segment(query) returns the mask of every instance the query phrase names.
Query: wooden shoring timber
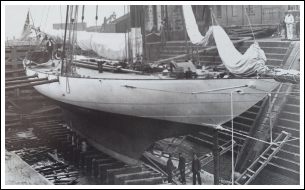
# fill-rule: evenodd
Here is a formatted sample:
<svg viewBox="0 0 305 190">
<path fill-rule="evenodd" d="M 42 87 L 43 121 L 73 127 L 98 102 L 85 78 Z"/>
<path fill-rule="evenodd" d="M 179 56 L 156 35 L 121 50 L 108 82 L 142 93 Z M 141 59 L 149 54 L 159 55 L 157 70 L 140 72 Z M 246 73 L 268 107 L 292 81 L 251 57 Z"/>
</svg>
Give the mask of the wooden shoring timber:
<svg viewBox="0 0 305 190">
<path fill-rule="evenodd" d="M 17 84 L 28 83 L 32 82 L 43 81 L 48 80 L 47 76 L 46 78 L 41 78 L 33 79 L 21 80 L 9 81 L 4 84 L 6 85 L 10 85 Z"/>
<path fill-rule="evenodd" d="M 14 77 L 13 77 L 5 79 L 6 82 L 11 81 L 20 80 L 25 79 L 38 77 L 38 75 L 36 74 L 29 76 Z"/>
<path fill-rule="evenodd" d="M 19 69 L 15 70 L 5 71 L 5 74 L 9 74 L 16 73 L 23 72 L 26 70 L 22 69 Z"/>
<path fill-rule="evenodd" d="M 59 79 L 50 79 L 52 80 L 42 81 L 36 82 L 25 84 L 17 85 L 13 86 L 9 86 L 4 89 L 6 90 L 11 90 L 13 89 L 26 87 L 39 85 L 51 83 L 55 82 L 59 82 Z"/>
</svg>

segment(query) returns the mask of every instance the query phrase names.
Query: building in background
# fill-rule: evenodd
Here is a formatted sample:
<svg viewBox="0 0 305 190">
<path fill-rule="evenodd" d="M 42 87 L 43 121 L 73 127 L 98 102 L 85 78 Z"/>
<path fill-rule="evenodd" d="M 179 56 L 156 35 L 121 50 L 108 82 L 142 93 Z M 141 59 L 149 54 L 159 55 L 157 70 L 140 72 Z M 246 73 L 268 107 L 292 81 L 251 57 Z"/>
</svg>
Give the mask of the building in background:
<svg viewBox="0 0 305 190">
<path fill-rule="evenodd" d="M 295 10 L 295 12 L 299 12 L 299 6 L 289 5 L 192 5 L 193 10 L 199 29 L 204 34 L 210 24 L 211 26 L 211 9 L 219 24 L 224 27 L 233 26 L 242 26 L 249 25 L 246 15 L 246 13 L 248 14 L 250 21 L 252 25 L 279 25 L 283 20 L 285 15 L 288 10 Z M 166 29 L 168 32 L 168 40 L 185 40 L 187 37 L 184 26 L 184 23 L 181 5 L 146 5 L 145 8 L 145 29 L 147 33 L 152 32 L 159 33 L 162 25 L 162 20 L 167 20 Z"/>
<path fill-rule="evenodd" d="M 129 24 L 129 14 L 126 14 L 118 18 L 117 19 L 115 13 L 114 13 L 107 18 L 105 17 L 102 25 L 92 26 L 87 28 L 86 31 L 90 32 L 94 32 L 111 33 L 124 33 L 128 30 Z"/>
<path fill-rule="evenodd" d="M 103 24 L 100 24 L 96 26 L 93 26 L 87 27 L 87 24 L 84 22 L 75 24 L 77 25 L 76 30 L 79 31 L 95 32 L 110 33 L 125 33 L 128 29 L 130 26 L 129 21 L 130 23 L 129 16 L 130 18 L 129 14 L 126 14 L 118 18 L 116 18 L 116 14 L 114 13 L 107 18 L 105 17 L 103 21 Z M 54 24 L 53 25 L 53 29 L 60 30 L 64 30 L 65 28 L 65 23 L 56 23 Z M 69 24 L 68 27 L 69 29 Z"/>
<path fill-rule="evenodd" d="M 80 22 L 82 23 L 76 23 L 76 30 L 79 31 L 85 31 L 87 27 L 87 24 L 84 22 Z M 54 24 L 53 25 L 53 29 L 58 30 L 64 30 L 65 28 L 65 23 L 56 23 Z M 70 24 L 68 24 L 67 28 L 70 28 Z"/>
</svg>

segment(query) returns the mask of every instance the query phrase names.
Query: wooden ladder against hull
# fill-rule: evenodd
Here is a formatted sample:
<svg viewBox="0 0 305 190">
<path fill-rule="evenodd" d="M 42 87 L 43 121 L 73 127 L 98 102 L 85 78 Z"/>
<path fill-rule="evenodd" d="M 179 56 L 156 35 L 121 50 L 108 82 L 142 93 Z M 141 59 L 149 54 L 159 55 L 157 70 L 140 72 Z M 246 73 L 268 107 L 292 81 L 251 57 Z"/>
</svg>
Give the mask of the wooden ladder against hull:
<svg viewBox="0 0 305 190">
<path fill-rule="evenodd" d="M 200 157 L 199 156 L 199 160 L 201 164 L 201 168 L 206 165 L 213 160 L 214 157 L 212 153 L 210 153 L 205 155 L 204 155 Z M 232 149 L 232 141 L 227 141 L 229 142 L 225 143 L 221 146 L 219 146 L 219 154 L 220 156 L 224 154 L 230 150 Z M 186 163 L 185 175 L 187 176 L 188 175 L 192 172 L 192 162 L 187 162 L 189 163 Z M 179 169 L 175 169 L 173 172 L 173 178 L 177 180 L 177 182 L 180 175 Z M 233 146 L 237 145 L 236 144 L 235 140 L 233 143 Z"/>
<path fill-rule="evenodd" d="M 286 140 L 290 139 L 291 134 L 284 131 L 282 131 L 274 141 L 274 143 L 269 145 L 265 151 L 245 170 L 235 181 L 234 184 L 241 185 L 246 185 L 253 181 L 256 177 L 271 160 L 278 152 L 284 144 Z"/>
</svg>

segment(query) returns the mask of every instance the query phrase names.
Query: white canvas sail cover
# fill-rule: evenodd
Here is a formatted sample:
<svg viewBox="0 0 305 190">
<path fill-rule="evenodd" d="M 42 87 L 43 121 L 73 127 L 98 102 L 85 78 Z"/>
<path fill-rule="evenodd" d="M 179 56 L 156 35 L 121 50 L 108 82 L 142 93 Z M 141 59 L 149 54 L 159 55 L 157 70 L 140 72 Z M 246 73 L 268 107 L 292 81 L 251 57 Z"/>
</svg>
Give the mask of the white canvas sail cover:
<svg viewBox="0 0 305 190">
<path fill-rule="evenodd" d="M 131 28 L 131 32 L 129 34 L 121 33 L 99 33 L 95 32 L 77 31 L 76 33 L 77 37 L 76 43 L 82 50 L 86 51 L 91 50 L 98 54 L 98 55 L 109 59 L 122 60 L 128 57 L 126 54 L 128 53 L 128 47 L 131 47 L 133 57 L 136 57 L 136 54 L 142 55 L 142 39 L 141 32 L 140 28 Z M 63 39 L 64 34 L 64 30 L 55 30 L 53 29 L 46 32 L 54 38 Z M 130 42 L 127 46 L 128 41 L 128 34 Z"/>
<path fill-rule="evenodd" d="M 210 36 L 213 35 L 217 48 L 220 57 L 223 63 L 230 72 L 236 75 L 248 76 L 256 73 L 260 74 L 264 73 L 270 69 L 265 65 L 266 59 L 264 52 L 257 43 L 252 44 L 248 49 L 243 55 L 235 48 L 232 42 L 222 27 L 218 26 L 211 26 L 207 32 L 206 36 L 202 36 L 198 28 L 192 9 L 190 5 L 183 5 L 183 11 L 187 33 L 190 39 L 193 44 L 201 44 L 204 46 L 206 45 Z"/>
</svg>

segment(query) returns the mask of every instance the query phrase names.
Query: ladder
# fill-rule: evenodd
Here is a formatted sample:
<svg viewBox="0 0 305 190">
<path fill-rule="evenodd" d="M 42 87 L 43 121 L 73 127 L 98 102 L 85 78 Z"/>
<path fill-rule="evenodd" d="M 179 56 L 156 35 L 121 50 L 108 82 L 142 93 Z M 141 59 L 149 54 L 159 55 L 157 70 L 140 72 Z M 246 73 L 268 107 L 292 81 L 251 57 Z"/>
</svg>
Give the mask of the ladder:
<svg viewBox="0 0 305 190">
<path fill-rule="evenodd" d="M 262 170 L 270 161 L 273 157 L 281 148 L 285 142 L 287 140 L 290 138 L 291 134 L 284 131 L 282 131 L 277 137 L 272 144 L 270 144 L 267 148 L 248 168 L 235 180 L 234 184 L 241 185 L 246 185 L 253 181 L 256 177 Z"/>
<path fill-rule="evenodd" d="M 214 157 L 212 153 L 211 153 L 204 155 L 198 158 L 201 164 L 201 168 L 202 167 L 206 165 L 213 160 Z M 224 154 L 230 150 L 232 149 L 232 141 L 228 141 L 221 146 L 219 146 L 219 156 L 223 155 Z M 192 162 L 187 162 L 189 163 L 186 163 L 185 175 L 187 176 L 188 175 L 193 171 L 191 171 L 192 167 Z M 177 179 L 180 174 L 179 171 L 179 169 L 175 169 L 173 172 L 173 178 L 176 178 L 177 181 L 179 179 Z M 233 146 L 237 145 L 236 144 L 235 140 L 233 143 Z"/>
</svg>

